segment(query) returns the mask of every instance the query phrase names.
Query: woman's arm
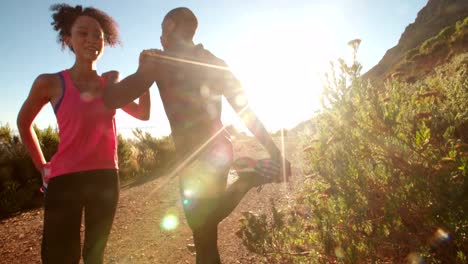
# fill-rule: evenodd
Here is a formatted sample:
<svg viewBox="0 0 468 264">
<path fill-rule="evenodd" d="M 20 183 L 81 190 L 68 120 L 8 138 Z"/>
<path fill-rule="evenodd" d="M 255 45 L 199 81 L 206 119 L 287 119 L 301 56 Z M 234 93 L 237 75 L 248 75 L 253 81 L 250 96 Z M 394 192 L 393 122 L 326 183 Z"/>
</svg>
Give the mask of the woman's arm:
<svg viewBox="0 0 468 264">
<path fill-rule="evenodd" d="M 150 98 L 150 94 L 149 89 L 142 94 L 139 98 L 138 104 L 132 101 L 126 105 L 121 108 L 125 112 L 134 117 L 141 120 L 149 120 L 151 103 Z M 119 82 L 119 78 L 120 74 L 118 71 L 109 71 L 102 74 L 102 78 L 104 78 L 106 85 L 105 90 L 112 89 L 112 86 Z"/>
<path fill-rule="evenodd" d="M 123 111 L 136 118 L 144 121 L 149 120 L 150 116 L 151 103 L 149 90 L 139 97 L 138 104 L 134 102 L 132 102 L 129 104 L 123 107 L 122 108 Z"/>
<path fill-rule="evenodd" d="M 151 50 L 151 57 L 147 52 L 143 51 L 140 55 L 139 64 L 138 68 L 136 72 L 117 82 L 110 82 L 106 83 L 106 87 L 103 96 L 104 102 L 107 107 L 112 109 L 121 108 L 129 104 L 148 90 L 156 80 L 163 79 L 173 68 L 174 63 L 166 59 L 157 57 L 153 54 L 163 54 L 163 51 Z"/>
<path fill-rule="evenodd" d="M 32 124 L 35 118 L 45 104 L 47 104 L 50 100 L 54 83 L 54 76 L 49 74 L 45 74 L 37 77 L 33 84 L 29 94 L 22 106 L 17 117 L 17 124 L 19 133 L 23 143 L 28 151 L 36 168 L 41 172 L 46 162 L 37 137 Z"/>
</svg>

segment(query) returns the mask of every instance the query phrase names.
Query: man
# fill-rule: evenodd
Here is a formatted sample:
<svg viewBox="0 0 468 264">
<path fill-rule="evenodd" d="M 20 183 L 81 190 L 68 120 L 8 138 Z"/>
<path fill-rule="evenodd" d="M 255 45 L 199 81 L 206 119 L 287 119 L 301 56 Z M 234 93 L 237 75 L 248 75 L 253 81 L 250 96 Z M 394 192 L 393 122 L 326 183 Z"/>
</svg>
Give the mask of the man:
<svg viewBox="0 0 468 264">
<path fill-rule="evenodd" d="M 230 214 L 248 191 L 253 187 L 269 182 L 282 181 L 282 177 L 290 177 L 290 163 L 285 160 L 269 134 L 257 117 L 250 109 L 240 82 L 231 73 L 224 62 L 213 55 L 200 44 L 196 45 L 192 41 L 198 25 L 197 19 L 190 9 L 182 7 L 171 10 L 163 19 L 161 41 L 164 51 L 152 50 L 141 52 L 138 71 L 117 83 L 109 85 L 105 88 L 104 101 L 108 107 L 116 108 L 133 100 L 146 91 L 156 81 L 172 132 L 180 165 L 181 193 L 185 213 L 189 225 L 192 229 L 196 253 L 197 264 L 221 263 L 217 245 L 217 225 Z M 269 162 L 260 162 L 260 173 L 240 175 L 239 180 L 227 187 L 227 177 L 233 161 L 233 152 L 232 145 L 221 121 L 221 100 L 223 95 L 233 108 L 241 117 L 248 128 L 271 155 Z M 281 177 L 280 171 L 286 172 Z"/>
</svg>

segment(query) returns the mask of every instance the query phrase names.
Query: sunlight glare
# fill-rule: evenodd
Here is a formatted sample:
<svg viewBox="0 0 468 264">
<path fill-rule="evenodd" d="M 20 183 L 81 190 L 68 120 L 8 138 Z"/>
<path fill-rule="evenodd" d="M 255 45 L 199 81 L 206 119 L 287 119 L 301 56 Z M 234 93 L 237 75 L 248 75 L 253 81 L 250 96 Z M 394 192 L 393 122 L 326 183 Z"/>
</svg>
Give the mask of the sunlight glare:
<svg viewBox="0 0 468 264">
<path fill-rule="evenodd" d="M 165 216 L 161 222 L 161 228 L 168 231 L 173 230 L 178 226 L 179 221 L 177 216 L 170 214 L 169 214 Z"/>
<path fill-rule="evenodd" d="M 185 189 L 184 192 L 184 196 L 187 197 L 191 197 L 193 194 L 193 190 L 189 189 Z"/>
<path fill-rule="evenodd" d="M 265 124 L 269 130 L 277 130 L 281 128 L 291 128 L 300 122 L 311 118 L 314 112 L 320 109 L 319 98 L 322 90 L 321 79 L 322 73 L 328 70 L 328 63 L 332 58 L 333 51 L 327 40 L 327 29 L 316 24 L 307 24 L 300 27 L 281 24 L 268 31 L 262 33 L 261 38 L 241 43 L 244 47 L 239 48 L 240 53 L 235 56 L 230 64 L 232 70 L 241 81 L 246 91 L 250 106 Z"/>
</svg>

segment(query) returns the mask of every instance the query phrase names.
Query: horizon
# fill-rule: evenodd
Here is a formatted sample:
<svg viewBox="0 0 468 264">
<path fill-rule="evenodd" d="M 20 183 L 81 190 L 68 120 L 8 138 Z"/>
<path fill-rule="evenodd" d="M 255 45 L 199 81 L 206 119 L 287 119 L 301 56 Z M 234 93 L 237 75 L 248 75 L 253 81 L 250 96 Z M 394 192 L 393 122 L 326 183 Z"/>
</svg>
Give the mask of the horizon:
<svg viewBox="0 0 468 264">
<path fill-rule="evenodd" d="M 170 9 L 183 5 L 193 10 L 199 21 L 199 27 L 195 36 L 195 43 L 201 43 L 217 56 L 226 61 L 245 87 L 250 104 L 270 132 L 275 132 L 282 128 L 289 129 L 311 118 L 320 109 L 321 79 L 329 67 L 329 62 L 341 57 L 349 61 L 353 50 L 347 46 L 348 41 L 357 38 L 362 40 L 357 58 L 363 66 L 362 74 L 375 66 L 389 49 L 396 45 L 405 28 L 415 20 L 417 14 L 426 4 L 428 0 L 406 1 L 364 1 L 338 0 L 322 3 L 315 1 L 298 1 L 293 4 L 278 0 L 273 6 L 267 1 L 257 1 L 241 4 L 229 1 L 212 3 L 207 1 L 193 2 L 176 1 L 169 3 L 162 1 L 142 1 L 138 6 L 122 1 L 110 2 L 96 1 L 61 1 L 74 5 L 93 6 L 106 12 L 114 18 L 119 25 L 122 45 L 113 48 L 107 47 L 97 66 L 99 74 L 111 70 L 118 70 L 122 78 L 136 71 L 139 52 L 144 49 L 159 48 L 160 24 L 164 16 Z M 57 72 L 72 66 L 74 58 L 70 51 L 62 50 L 56 39 L 56 32 L 52 30 L 50 6 L 58 1 L 33 2 L 25 6 L 12 0 L 7 0 L 0 14 L 2 31 L 8 37 L 0 43 L 2 50 L 7 51 L 4 60 L 8 62 L 0 66 L 0 88 L 3 94 L 1 102 L 4 108 L 0 117 L 0 125 L 8 125 L 16 132 L 16 116 L 30 89 L 32 82 L 40 73 Z M 116 116 L 118 132 L 125 137 L 132 136 L 132 129 L 139 128 L 156 136 L 170 135 L 170 128 L 156 86 L 151 87 L 152 108 L 150 121 L 137 121 L 119 110 Z M 34 123 L 41 129 L 51 126 L 56 129 L 55 115 L 48 104 L 38 115 Z M 227 103 L 223 102 L 223 121 L 225 125 L 233 125 L 240 131 L 246 130 Z"/>
</svg>

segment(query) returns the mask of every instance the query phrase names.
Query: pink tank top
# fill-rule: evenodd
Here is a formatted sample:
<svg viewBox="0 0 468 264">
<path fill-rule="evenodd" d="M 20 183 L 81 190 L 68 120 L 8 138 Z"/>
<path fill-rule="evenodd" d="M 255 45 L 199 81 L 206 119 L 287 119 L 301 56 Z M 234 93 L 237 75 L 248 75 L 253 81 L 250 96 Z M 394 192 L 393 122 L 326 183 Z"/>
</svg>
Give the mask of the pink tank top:
<svg viewBox="0 0 468 264">
<path fill-rule="evenodd" d="M 110 110 L 105 107 L 102 97 L 94 98 L 90 98 L 85 95 L 80 94 L 72 82 L 67 69 L 59 73 L 62 83 L 62 97 L 56 105 L 54 110 L 58 124 L 60 142 L 57 151 L 50 161 L 50 178 L 69 173 L 101 169 L 118 169 L 117 145 L 115 119 L 115 110 Z M 104 87 L 104 79 L 101 78 L 102 88 Z"/>
</svg>

